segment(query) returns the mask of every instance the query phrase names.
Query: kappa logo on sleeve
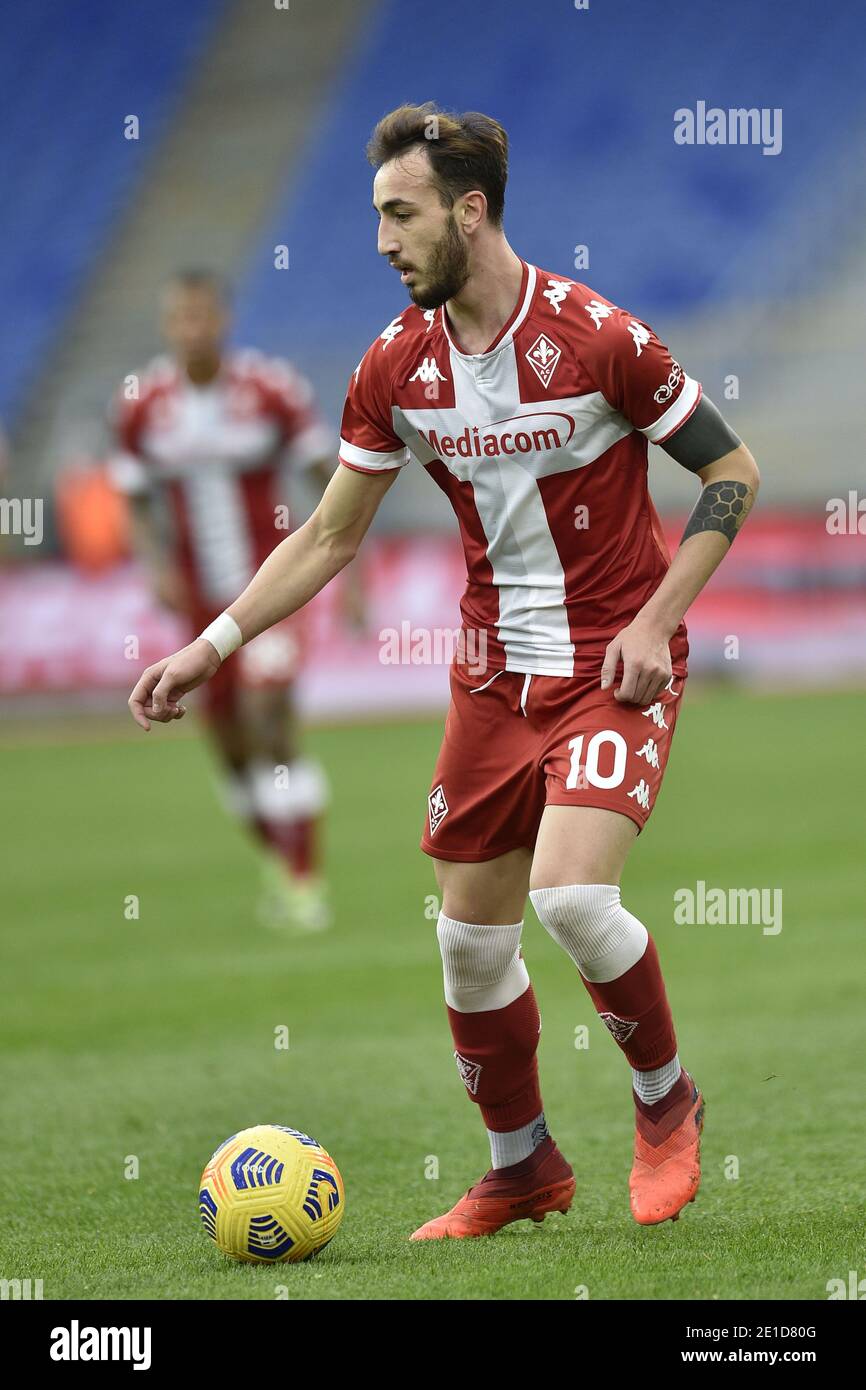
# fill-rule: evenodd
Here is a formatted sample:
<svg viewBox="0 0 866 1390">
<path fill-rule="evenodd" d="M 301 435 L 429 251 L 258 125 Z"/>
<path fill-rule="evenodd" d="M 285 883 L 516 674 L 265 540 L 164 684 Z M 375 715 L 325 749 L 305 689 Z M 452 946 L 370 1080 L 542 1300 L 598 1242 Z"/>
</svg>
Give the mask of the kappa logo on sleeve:
<svg viewBox="0 0 866 1390">
<path fill-rule="evenodd" d="M 615 307 L 611 305 L 606 305 L 595 299 L 593 299 L 584 305 L 584 309 L 591 317 L 597 331 L 601 329 L 602 322 L 615 312 Z"/>
<path fill-rule="evenodd" d="M 544 298 L 548 300 L 557 315 L 561 312 L 561 306 L 574 286 L 571 281 L 549 279 L 547 283 L 549 287 L 542 292 Z"/>
<path fill-rule="evenodd" d="M 400 332 L 404 331 L 404 326 L 399 320 L 399 315 L 389 323 L 380 335 L 380 338 L 383 342 L 383 351 L 390 345 Z"/>
<path fill-rule="evenodd" d="M 642 352 L 642 348 L 649 343 L 651 335 L 650 331 L 643 325 L 632 319 L 628 326 L 628 331 L 632 337 L 636 348 L 636 354 L 639 358 Z"/>
<path fill-rule="evenodd" d="M 428 811 L 431 836 L 433 834 L 449 811 L 442 784 L 440 784 L 428 795 Z"/>
</svg>

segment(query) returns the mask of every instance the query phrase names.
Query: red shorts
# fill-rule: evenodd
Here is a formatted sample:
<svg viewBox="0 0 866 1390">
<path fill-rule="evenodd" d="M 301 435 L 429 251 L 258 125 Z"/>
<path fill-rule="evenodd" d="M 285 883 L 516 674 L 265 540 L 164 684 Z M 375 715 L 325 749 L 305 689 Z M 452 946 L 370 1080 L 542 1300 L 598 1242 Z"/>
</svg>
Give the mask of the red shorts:
<svg viewBox="0 0 866 1390">
<path fill-rule="evenodd" d="M 600 807 L 627 815 L 641 829 L 651 813 L 661 785 L 686 677 L 676 673 L 663 693 L 647 707 L 616 701 L 611 689 L 601 691 L 599 677 L 550 677 L 502 671 L 480 687 L 461 664 L 453 663 L 450 676 L 452 697 L 428 802 L 428 816 L 420 847 L 426 854 L 446 860 L 480 863 L 519 847 L 533 848 L 545 805 Z"/>
<path fill-rule="evenodd" d="M 200 696 L 206 713 L 215 716 L 231 714 L 235 711 L 240 692 L 246 690 L 285 688 L 292 684 L 300 668 L 303 646 L 303 621 L 295 614 L 262 633 L 225 660 L 213 677 L 200 688 Z M 193 636 L 197 636 L 218 614 L 198 609 L 194 616 Z"/>
</svg>

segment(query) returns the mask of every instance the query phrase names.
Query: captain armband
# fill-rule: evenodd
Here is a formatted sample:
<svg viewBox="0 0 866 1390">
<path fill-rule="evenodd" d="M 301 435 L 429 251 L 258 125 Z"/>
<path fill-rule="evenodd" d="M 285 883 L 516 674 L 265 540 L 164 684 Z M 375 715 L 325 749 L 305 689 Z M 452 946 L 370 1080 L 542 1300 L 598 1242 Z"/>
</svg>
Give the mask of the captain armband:
<svg viewBox="0 0 866 1390">
<path fill-rule="evenodd" d="M 696 472 L 738 448 L 742 442 L 726 422 L 717 408 L 707 396 L 703 395 L 692 413 L 683 425 L 667 440 L 660 447 L 689 471 Z"/>
</svg>

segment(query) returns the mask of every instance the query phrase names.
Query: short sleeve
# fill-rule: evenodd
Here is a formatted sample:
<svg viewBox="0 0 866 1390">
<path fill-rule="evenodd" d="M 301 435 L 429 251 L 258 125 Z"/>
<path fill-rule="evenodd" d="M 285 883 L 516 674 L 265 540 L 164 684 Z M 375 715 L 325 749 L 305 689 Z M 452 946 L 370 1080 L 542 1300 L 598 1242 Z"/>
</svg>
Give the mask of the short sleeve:
<svg viewBox="0 0 866 1390">
<path fill-rule="evenodd" d="M 690 416 L 700 400 L 702 388 L 698 382 L 690 378 L 649 326 L 622 309 L 594 300 L 586 307 L 597 326 L 591 349 L 590 370 L 607 401 L 652 443 L 661 444 L 677 431 Z"/>
<path fill-rule="evenodd" d="M 380 344 L 374 343 L 359 363 L 350 379 L 341 420 L 339 458 L 343 464 L 358 471 L 376 473 L 401 468 L 409 462 L 410 456 L 408 449 L 394 431 L 391 413 L 389 378 L 377 363 L 377 348 Z"/>
</svg>

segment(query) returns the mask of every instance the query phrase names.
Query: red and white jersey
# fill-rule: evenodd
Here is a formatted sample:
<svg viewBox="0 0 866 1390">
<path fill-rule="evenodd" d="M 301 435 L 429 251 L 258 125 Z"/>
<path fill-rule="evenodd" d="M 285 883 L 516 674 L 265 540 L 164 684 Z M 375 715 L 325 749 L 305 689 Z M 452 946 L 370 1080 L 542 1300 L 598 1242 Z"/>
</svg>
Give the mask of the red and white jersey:
<svg viewBox="0 0 866 1390">
<path fill-rule="evenodd" d="M 598 669 L 608 641 L 633 618 L 662 580 L 671 560 L 647 487 L 647 440 L 661 444 L 690 417 L 702 392 L 646 324 L 584 285 L 524 263 L 522 287 L 514 313 L 485 353 L 467 354 L 456 345 L 444 307 L 426 311 L 412 305 L 390 323 L 364 355 L 350 381 L 342 419 L 340 459 L 348 467 L 372 473 L 404 466 L 414 455 L 449 498 L 458 518 L 466 559 L 468 584 L 461 603 L 464 625 L 486 642 L 488 668 L 566 677 Z M 683 623 L 670 642 L 675 663 L 684 665 L 688 647 Z"/>
<path fill-rule="evenodd" d="M 113 423 L 119 452 L 112 462 L 112 477 L 128 495 L 166 488 L 173 516 L 176 557 L 185 573 L 197 606 L 218 609 L 237 597 L 274 546 L 285 537 L 286 486 L 286 467 L 302 468 L 336 451 L 336 438 L 318 415 L 310 383 L 287 362 L 247 350 L 225 354 L 218 376 L 206 386 L 196 386 L 170 358 L 156 358 L 133 385 L 137 398 L 127 400 L 125 389 L 119 392 L 113 405 Z"/>
</svg>

